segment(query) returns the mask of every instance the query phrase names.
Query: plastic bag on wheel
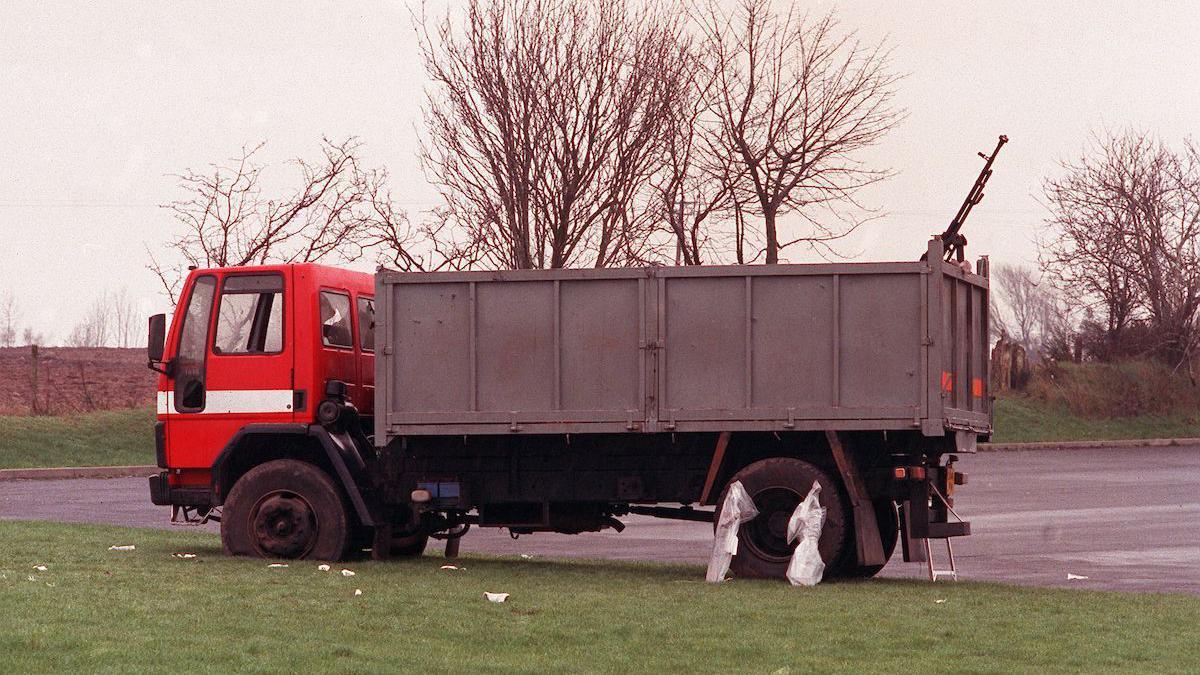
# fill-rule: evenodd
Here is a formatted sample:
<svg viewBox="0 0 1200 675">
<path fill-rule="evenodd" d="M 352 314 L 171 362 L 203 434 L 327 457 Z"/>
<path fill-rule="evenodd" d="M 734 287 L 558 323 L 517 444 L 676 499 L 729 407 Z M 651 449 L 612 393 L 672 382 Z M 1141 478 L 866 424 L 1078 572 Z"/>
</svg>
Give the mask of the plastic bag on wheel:
<svg viewBox="0 0 1200 675">
<path fill-rule="evenodd" d="M 738 543 L 738 534 L 741 524 L 755 518 L 758 514 L 757 508 L 739 480 L 731 484 L 720 512 L 720 516 L 715 532 L 714 544 L 705 580 L 714 584 L 723 581 L 728 570 L 733 556 L 737 553 Z"/>
<path fill-rule="evenodd" d="M 787 530 L 787 539 L 789 543 L 799 539 L 787 569 L 786 576 L 792 585 L 814 586 L 821 581 L 825 566 L 818 549 L 818 544 L 827 509 L 820 505 L 819 496 L 821 489 L 820 483 L 815 481 L 805 499 L 799 504 L 789 520 Z"/>
</svg>

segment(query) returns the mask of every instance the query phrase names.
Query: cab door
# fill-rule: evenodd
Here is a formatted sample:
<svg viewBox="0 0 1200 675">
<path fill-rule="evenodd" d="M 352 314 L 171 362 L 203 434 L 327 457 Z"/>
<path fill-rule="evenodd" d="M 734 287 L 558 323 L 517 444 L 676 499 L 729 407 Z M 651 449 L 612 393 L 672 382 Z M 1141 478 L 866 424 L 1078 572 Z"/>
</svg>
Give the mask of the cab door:
<svg viewBox="0 0 1200 675">
<path fill-rule="evenodd" d="M 374 298 L 358 293 L 355 297 L 356 309 L 355 320 L 358 338 L 358 374 L 357 378 L 359 383 L 358 396 L 354 403 L 361 414 L 368 417 L 373 415 L 374 399 L 374 363 L 375 313 Z"/>
<path fill-rule="evenodd" d="M 207 468 L 239 429 L 249 423 L 293 422 L 293 348 L 290 342 L 290 317 L 286 305 L 287 269 L 266 271 L 237 271 L 199 277 L 190 297 L 181 332 L 180 350 L 173 368 L 175 380 L 170 423 L 168 463 L 174 468 Z M 201 326 L 207 328 L 205 336 L 200 334 Z M 210 309 L 204 317 L 206 300 Z"/>
<path fill-rule="evenodd" d="M 338 380 L 346 383 L 348 397 L 358 407 L 363 399 L 362 387 L 359 377 L 358 350 L 353 329 L 355 311 L 350 292 L 346 289 L 322 287 L 319 292 L 319 307 L 321 331 L 320 364 L 322 374 L 321 381 Z"/>
</svg>

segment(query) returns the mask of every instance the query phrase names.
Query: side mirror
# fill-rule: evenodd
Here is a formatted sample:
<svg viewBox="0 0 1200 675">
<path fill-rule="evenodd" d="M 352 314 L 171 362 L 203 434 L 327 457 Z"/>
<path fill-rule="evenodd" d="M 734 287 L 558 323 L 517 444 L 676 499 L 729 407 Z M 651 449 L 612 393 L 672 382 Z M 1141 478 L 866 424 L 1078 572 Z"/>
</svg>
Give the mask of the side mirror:
<svg viewBox="0 0 1200 675">
<path fill-rule="evenodd" d="M 161 362 L 163 358 L 166 332 L 166 314 L 157 314 L 149 317 L 147 351 L 149 361 L 153 364 Z"/>
</svg>

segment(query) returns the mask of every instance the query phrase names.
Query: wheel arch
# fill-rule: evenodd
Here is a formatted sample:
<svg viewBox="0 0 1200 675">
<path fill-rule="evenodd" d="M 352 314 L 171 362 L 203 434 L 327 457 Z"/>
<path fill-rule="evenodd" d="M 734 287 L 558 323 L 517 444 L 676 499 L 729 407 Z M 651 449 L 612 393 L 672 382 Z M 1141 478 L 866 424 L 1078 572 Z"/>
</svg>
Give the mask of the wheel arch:
<svg viewBox="0 0 1200 675">
<path fill-rule="evenodd" d="M 741 470 L 758 461 L 775 457 L 801 459 L 813 464 L 837 477 L 837 471 L 828 442 L 822 432 L 791 432 L 781 433 L 759 432 L 733 432 L 730 437 L 727 450 L 719 460 L 719 465 L 714 469 L 715 475 L 707 495 L 702 495 L 704 505 L 715 505 L 725 486 Z"/>
<path fill-rule="evenodd" d="M 344 492 L 362 525 L 374 526 L 377 520 L 360 487 L 360 483 L 365 477 L 365 459 L 348 433 L 333 433 L 321 426 L 300 424 L 251 424 L 243 427 L 233 436 L 212 464 L 212 492 L 214 505 L 222 505 L 238 479 L 253 468 L 266 462 L 278 459 L 293 459 L 307 462 L 325 471 Z"/>
</svg>

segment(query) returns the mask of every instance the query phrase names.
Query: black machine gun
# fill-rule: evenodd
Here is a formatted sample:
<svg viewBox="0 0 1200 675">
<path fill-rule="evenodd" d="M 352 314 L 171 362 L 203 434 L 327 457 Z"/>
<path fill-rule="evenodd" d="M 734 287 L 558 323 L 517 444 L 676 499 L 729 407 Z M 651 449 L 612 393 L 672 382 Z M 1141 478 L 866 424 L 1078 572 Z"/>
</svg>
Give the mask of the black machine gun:
<svg viewBox="0 0 1200 675">
<path fill-rule="evenodd" d="M 1008 139 L 1006 135 L 1000 135 L 997 145 L 990 156 L 979 152 L 979 156 L 985 160 L 985 164 L 962 205 L 948 227 L 940 236 L 944 246 L 945 260 L 963 262 L 965 257 L 966 237 L 959 232 L 974 206 L 981 202 L 984 196 L 984 188 L 992 174 L 992 165 L 1001 148 L 1007 143 Z M 927 254 L 921 256 L 922 261 L 926 260 Z"/>
</svg>

